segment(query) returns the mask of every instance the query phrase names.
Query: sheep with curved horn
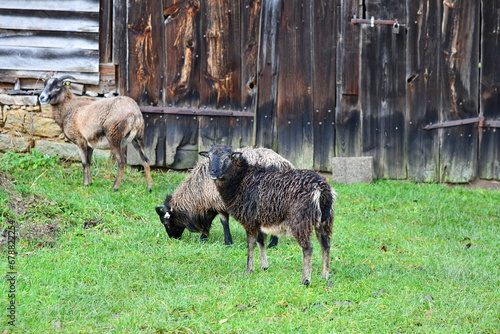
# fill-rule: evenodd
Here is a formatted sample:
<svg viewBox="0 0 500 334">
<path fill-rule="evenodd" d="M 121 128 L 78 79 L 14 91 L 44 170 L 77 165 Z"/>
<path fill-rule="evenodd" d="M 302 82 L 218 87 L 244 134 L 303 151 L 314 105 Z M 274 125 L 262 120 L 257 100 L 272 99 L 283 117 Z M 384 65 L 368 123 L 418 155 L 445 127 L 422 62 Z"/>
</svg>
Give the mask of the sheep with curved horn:
<svg viewBox="0 0 500 334">
<path fill-rule="evenodd" d="M 55 121 L 61 128 L 66 137 L 78 147 L 82 162 L 84 185 L 88 185 L 92 183 L 90 171 L 90 164 L 94 148 L 110 148 L 112 154 L 116 157 L 118 168 L 116 179 L 113 186 L 114 191 L 118 190 L 126 163 L 123 153 L 123 147 L 130 141 L 142 159 L 147 181 L 147 189 L 151 192 L 151 181 L 149 161 L 144 152 L 143 138 L 144 134 L 144 121 L 140 110 L 136 102 L 131 98 L 122 96 L 96 101 L 90 98 L 83 97 L 75 98 L 69 88 L 70 83 L 77 80 L 68 74 L 59 78 L 54 77 L 44 80 L 44 88 L 39 97 L 40 104 L 51 104 Z"/>
</svg>

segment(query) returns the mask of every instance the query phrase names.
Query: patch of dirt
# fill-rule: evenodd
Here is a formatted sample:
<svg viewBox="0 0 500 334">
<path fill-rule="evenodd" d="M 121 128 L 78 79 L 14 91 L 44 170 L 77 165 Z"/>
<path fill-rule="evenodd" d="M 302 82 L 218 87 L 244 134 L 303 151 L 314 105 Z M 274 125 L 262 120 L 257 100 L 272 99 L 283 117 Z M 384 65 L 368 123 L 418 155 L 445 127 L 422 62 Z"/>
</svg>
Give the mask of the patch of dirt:
<svg viewBox="0 0 500 334">
<path fill-rule="evenodd" d="M 50 223 L 41 222 L 36 219 L 37 215 L 36 211 L 38 206 L 48 206 L 57 204 L 36 195 L 23 196 L 14 186 L 15 179 L 5 172 L 0 170 L 0 190 L 8 195 L 8 206 L 10 210 L 15 217 L 14 222 L 11 217 L 7 217 L 9 224 L 15 223 L 16 227 L 16 237 L 37 244 L 40 248 L 48 245 L 52 246 L 61 228 L 57 217 L 52 217 L 45 215 L 45 217 L 51 219 Z M 0 236 L 0 245 L 4 245 L 7 242 L 5 230 L 4 228 Z"/>
</svg>

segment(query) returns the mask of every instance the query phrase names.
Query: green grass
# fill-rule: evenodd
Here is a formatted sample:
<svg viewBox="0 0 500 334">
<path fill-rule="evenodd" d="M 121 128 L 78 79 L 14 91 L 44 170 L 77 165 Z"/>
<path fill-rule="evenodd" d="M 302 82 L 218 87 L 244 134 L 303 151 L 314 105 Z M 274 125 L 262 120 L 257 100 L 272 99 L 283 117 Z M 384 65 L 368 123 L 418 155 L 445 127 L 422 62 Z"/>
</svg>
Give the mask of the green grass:
<svg viewBox="0 0 500 334">
<path fill-rule="evenodd" d="M 119 192 L 111 191 L 116 169 L 109 163 L 99 161 L 92 166 L 93 185 L 83 188 L 81 165 L 49 162 L 32 169 L 32 161 L 22 168 L 16 165 L 16 156 L 9 156 L 8 164 L 0 160 L 0 169 L 8 169 L 15 189 L 0 192 L 0 223 L 3 227 L 14 219 L 20 226 L 54 224 L 59 226 L 51 236 L 18 239 L 16 263 L 16 328 L 7 325 L 8 285 L 5 279 L 0 287 L 2 299 L 0 331 L 20 333 L 169 333 L 173 332 L 188 333 L 370 333 L 500 333 L 500 191 L 394 181 L 378 181 L 370 185 L 333 185 L 338 193 L 331 254 L 331 287 L 320 278 L 321 260 L 318 242 L 314 240 L 312 284 L 308 287 L 300 285 L 302 256 L 300 248 L 293 239 L 281 238 L 278 247 L 268 250 L 269 269 L 245 275 L 246 255 L 245 233 L 236 221 L 231 221 L 234 246 L 224 246 L 222 227 L 216 218 L 208 242 L 200 243 L 199 234 L 185 232 L 182 240 L 169 240 L 153 209 L 188 176 L 177 172 L 153 172 L 153 193 L 147 193 L 143 174 L 126 171 Z M 12 190 L 26 199 L 35 198 L 21 216 L 15 217 L 8 205 Z M 6 247 L 2 251 L 3 265 L 7 268 Z"/>
</svg>

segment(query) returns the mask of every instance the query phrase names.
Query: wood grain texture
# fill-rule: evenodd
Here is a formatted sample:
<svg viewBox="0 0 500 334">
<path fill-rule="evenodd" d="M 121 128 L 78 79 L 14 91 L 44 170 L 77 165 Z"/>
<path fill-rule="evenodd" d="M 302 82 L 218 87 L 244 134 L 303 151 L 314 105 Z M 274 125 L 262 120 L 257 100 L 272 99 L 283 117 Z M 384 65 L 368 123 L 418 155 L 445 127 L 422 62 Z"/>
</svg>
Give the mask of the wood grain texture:
<svg viewBox="0 0 500 334">
<path fill-rule="evenodd" d="M 359 18 L 361 10 L 358 0 L 347 0 L 342 3 L 341 9 L 339 12 L 338 25 L 339 37 L 337 41 L 337 91 L 335 123 L 336 123 L 336 156 L 343 157 L 351 157 L 362 156 L 362 129 L 361 108 L 359 96 L 360 38 L 360 32 L 359 27 L 355 27 L 349 22 L 355 13 Z"/>
<path fill-rule="evenodd" d="M 477 117 L 479 110 L 478 82 L 479 72 L 478 68 L 479 60 L 479 33 L 480 3 L 476 2 L 450 0 L 443 3 L 442 36 L 442 56 L 440 66 L 440 80 L 442 97 L 440 121 L 445 121 Z M 478 143 L 477 124 L 472 124 L 440 130 L 441 143 L 440 162 L 440 181 L 453 183 L 457 182 L 469 182 L 475 179 L 477 174 L 477 149 Z"/>
<path fill-rule="evenodd" d="M 311 3 L 304 3 L 300 0 L 294 0 L 282 5 L 280 25 L 279 52 L 279 65 L 277 111 L 277 152 L 288 160 L 298 168 L 313 168 L 313 142 L 312 79 L 312 52 L 311 25 Z"/>
<path fill-rule="evenodd" d="M 258 62 L 259 40 L 261 9 L 261 0 L 241 0 L 241 7 L 241 57 L 241 104 L 242 110 L 247 111 L 255 112 L 257 105 L 257 72 Z"/>
<path fill-rule="evenodd" d="M 218 117 L 204 116 L 199 116 L 199 151 L 203 151 L 210 150 L 212 144 L 217 145 L 226 145 L 235 148 L 247 147 L 252 145 L 252 137 L 253 119 L 245 117 L 226 117 L 222 116 Z"/>
<path fill-rule="evenodd" d="M 407 36 L 408 40 L 407 47 L 407 117 L 406 128 L 408 177 L 412 180 L 424 182 L 435 182 L 439 180 L 439 143 L 438 130 L 427 131 L 422 129 L 427 124 L 434 124 L 439 122 L 439 108 L 441 104 L 439 66 L 441 50 L 440 46 L 441 34 L 440 24 L 442 19 L 442 7 L 435 1 L 418 0 L 420 1 L 407 0 Z"/>
<path fill-rule="evenodd" d="M 163 16 L 165 19 L 165 45 L 167 58 L 166 65 L 164 72 L 166 92 L 165 91 L 166 105 L 191 107 L 195 108 L 199 108 L 200 92 L 200 65 L 201 61 L 200 12 L 200 1 L 170 0 L 165 1 Z"/>
<path fill-rule="evenodd" d="M 481 6 L 482 10 L 481 63 L 480 98 L 480 111 L 484 116 L 486 120 L 496 121 L 500 120 L 500 64 L 499 60 L 500 40 L 500 2 L 493 0 L 481 0 Z M 479 130 L 480 139 L 479 152 L 478 174 L 480 178 L 500 180 L 500 128 L 485 128 Z"/>
<path fill-rule="evenodd" d="M 278 89 L 279 53 L 279 25 L 282 5 L 280 0 L 275 1 L 263 1 L 261 8 L 261 17 L 259 54 L 258 65 L 258 105 L 255 118 L 255 145 L 258 147 L 263 147 L 277 150 L 277 110 L 276 112 Z"/>
<path fill-rule="evenodd" d="M 374 171 L 375 177 L 380 178 L 401 179 L 406 178 L 405 141 L 406 85 L 405 79 L 406 67 L 406 33 L 394 34 L 392 26 L 380 25 L 373 27 L 365 25 L 355 27 L 361 31 L 363 50 L 362 48 L 360 79 L 360 91 L 363 116 L 363 155 L 373 157 Z M 405 4 L 388 0 L 377 1 L 373 0 L 366 0 L 366 17 L 380 17 L 384 19 L 399 19 L 402 25 L 406 16 Z"/>
<path fill-rule="evenodd" d="M 202 33 L 201 46 L 201 54 L 203 58 L 201 64 L 200 101 L 200 106 L 216 109 L 228 109 L 237 110 L 241 105 L 241 51 L 240 28 L 240 1 L 205 0 L 201 2 L 201 29 Z"/>
<path fill-rule="evenodd" d="M 163 13 L 162 3 L 154 0 L 147 0 L 138 2 L 134 1 L 129 1 L 128 19 L 127 23 L 128 37 L 128 50 L 127 95 L 133 98 L 141 105 L 163 105 L 163 80 L 162 75 L 165 58 L 164 35 L 164 25 L 162 16 L 157 13 Z"/>
<path fill-rule="evenodd" d="M 337 21 L 336 4 L 333 2 L 327 2 L 319 0 L 312 1 L 313 8 L 312 15 L 313 47 L 313 74 L 312 78 L 313 82 L 312 87 L 313 111 L 314 155 L 314 169 L 324 171 L 332 171 L 332 159 L 335 154 L 335 107 L 336 101 L 335 97 L 336 91 L 336 34 Z"/>
</svg>

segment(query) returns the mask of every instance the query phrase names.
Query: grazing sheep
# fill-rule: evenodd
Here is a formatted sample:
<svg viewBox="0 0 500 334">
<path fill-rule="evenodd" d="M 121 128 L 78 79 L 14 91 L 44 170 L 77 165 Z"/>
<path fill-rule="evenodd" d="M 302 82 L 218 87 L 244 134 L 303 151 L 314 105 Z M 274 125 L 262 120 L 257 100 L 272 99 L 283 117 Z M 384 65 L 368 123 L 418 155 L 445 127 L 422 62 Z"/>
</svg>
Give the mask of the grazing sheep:
<svg viewBox="0 0 500 334">
<path fill-rule="evenodd" d="M 248 251 L 246 273 L 252 272 L 254 268 L 254 248 L 257 241 L 260 254 L 260 266 L 263 271 L 268 268 L 265 245 L 267 234 L 271 233 L 279 236 L 284 235 L 292 235 L 302 248 L 303 255 L 302 282 L 305 286 L 310 283 L 311 277 L 312 248 L 311 235 L 313 228 L 320 243 L 322 254 L 322 277 L 327 279 L 329 272 L 329 264 L 330 238 L 332 231 L 336 193 L 326 179 L 314 171 L 295 169 L 281 171 L 276 169 L 264 169 L 250 165 L 241 152 L 233 152 L 228 146 L 213 146 L 209 152 L 199 152 L 203 156 L 208 157 L 210 162 L 210 174 L 227 208 L 228 213 L 241 223 L 246 231 Z"/>
<path fill-rule="evenodd" d="M 69 88 L 70 80 L 77 81 L 72 76 L 64 76 L 59 78 L 54 77 L 44 81 L 44 88 L 39 97 L 40 104 L 51 104 L 55 121 L 61 128 L 66 137 L 78 147 L 82 162 L 84 185 L 92 184 L 90 169 L 92 155 L 95 148 L 110 148 L 112 153 L 116 157 L 118 168 L 116 179 L 113 186 L 114 191 L 118 190 L 126 162 L 121 149 L 131 141 L 143 161 L 147 182 L 147 190 L 151 191 L 150 165 L 143 148 L 144 122 L 140 109 L 133 99 L 123 96 L 97 101 L 85 97 L 75 98 Z"/>
<path fill-rule="evenodd" d="M 209 174 L 209 161 L 205 160 L 197 164 L 185 182 L 171 195 L 166 196 L 163 206 L 157 206 L 155 209 L 170 238 L 180 239 L 186 227 L 190 232 L 202 232 L 201 239 L 207 239 L 213 220 L 218 213 L 224 230 L 225 245 L 232 245 L 232 239 L 229 227 L 229 217 L 225 206 Z M 290 169 L 294 167 L 289 161 L 283 158 L 273 151 L 269 149 L 261 148 L 245 148 L 240 150 L 250 163 L 264 167 L 274 167 L 280 169 Z M 272 235 L 269 247 L 277 245 L 278 238 Z"/>
</svg>

